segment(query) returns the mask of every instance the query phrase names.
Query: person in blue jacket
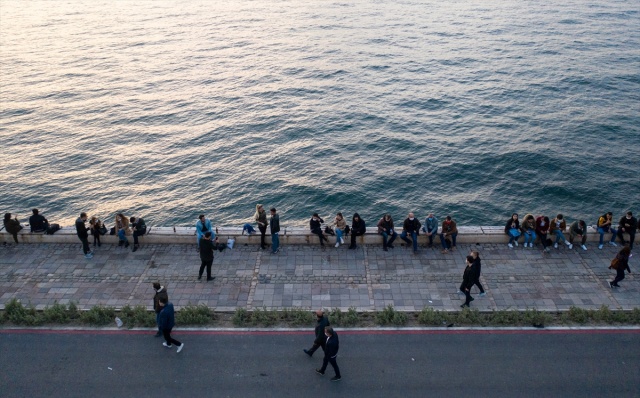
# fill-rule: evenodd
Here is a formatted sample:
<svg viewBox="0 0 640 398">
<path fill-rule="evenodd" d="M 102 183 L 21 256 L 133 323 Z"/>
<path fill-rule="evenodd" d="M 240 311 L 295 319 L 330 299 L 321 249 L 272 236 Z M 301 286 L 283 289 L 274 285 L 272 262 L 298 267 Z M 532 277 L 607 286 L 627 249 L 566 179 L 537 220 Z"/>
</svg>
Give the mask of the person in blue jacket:
<svg viewBox="0 0 640 398">
<path fill-rule="evenodd" d="M 172 329 L 175 325 L 175 320 L 174 309 L 173 304 L 169 302 L 167 297 L 161 297 L 159 300 L 159 304 L 162 308 L 159 314 L 158 325 L 166 341 L 162 343 L 164 347 L 171 348 L 175 345 L 178 347 L 177 350 L 178 354 L 184 348 L 184 344 L 175 339 L 170 336 Z"/>
<path fill-rule="evenodd" d="M 206 232 L 211 232 L 212 236 L 211 240 L 214 241 L 215 239 L 215 231 L 213 231 L 211 221 L 205 218 L 204 213 L 199 216 L 199 221 L 196 222 L 196 226 L 197 244 L 199 249 L 199 242 L 204 236 Z"/>
</svg>

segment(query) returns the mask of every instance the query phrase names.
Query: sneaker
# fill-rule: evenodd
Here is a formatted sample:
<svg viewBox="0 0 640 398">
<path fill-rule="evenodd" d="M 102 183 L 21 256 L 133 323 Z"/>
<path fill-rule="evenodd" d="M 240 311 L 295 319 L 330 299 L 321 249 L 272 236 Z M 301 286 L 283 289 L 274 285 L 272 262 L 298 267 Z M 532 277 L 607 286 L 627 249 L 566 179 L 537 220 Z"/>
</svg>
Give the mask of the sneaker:
<svg viewBox="0 0 640 398">
<path fill-rule="evenodd" d="M 448 252 L 448 250 L 446 249 L 444 249 L 440 252 L 443 254 L 449 253 Z"/>
<path fill-rule="evenodd" d="M 171 348 L 172 348 L 172 345 L 170 344 L 166 344 L 168 343 L 164 342 L 162 343 L 164 347 Z"/>
<path fill-rule="evenodd" d="M 518 247 L 518 241 L 514 241 L 516 247 Z"/>
<path fill-rule="evenodd" d="M 343 238 L 340 238 L 340 243 L 343 244 L 345 243 Z"/>
<path fill-rule="evenodd" d="M 558 242 L 554 243 L 554 248 L 557 249 L 558 249 L 558 243 L 556 243 Z"/>
<path fill-rule="evenodd" d="M 86 255 L 85 253 L 85 258 L 90 259 L 94 256 L 92 255 L 94 254 L 88 253 Z"/>
<path fill-rule="evenodd" d="M 383 247 L 383 251 L 387 252 L 388 250 L 388 248 L 387 247 Z"/>
<path fill-rule="evenodd" d="M 470 301 L 474 301 L 474 298 L 472 297 L 470 297 Z"/>
<path fill-rule="evenodd" d="M 486 292 L 483 292 L 479 294 L 479 297 L 485 297 L 486 296 Z"/>
<path fill-rule="evenodd" d="M 615 242 L 611 241 L 610 240 L 609 244 L 615 247 L 618 246 Z"/>
<path fill-rule="evenodd" d="M 340 243 L 338 242 L 336 242 L 335 246 L 336 248 L 340 246 Z"/>
<path fill-rule="evenodd" d="M 315 369 L 316 373 L 322 376 L 324 376 L 324 372 L 321 372 L 320 369 L 316 369 L 316 371 Z"/>
<path fill-rule="evenodd" d="M 179 347 L 178 345 L 177 352 L 178 353 L 180 353 L 183 348 L 185 344 L 183 342 Z"/>
<path fill-rule="evenodd" d="M 510 242 L 508 245 L 509 248 L 513 248 L 513 246 Z"/>
<path fill-rule="evenodd" d="M 572 245 L 572 243 L 568 241 L 565 240 L 564 242 L 567 246 Z"/>
<path fill-rule="evenodd" d="M 587 249 L 586 245 L 581 245 L 582 250 L 586 251 Z"/>
<path fill-rule="evenodd" d="M 138 249 L 138 245 L 134 245 L 133 250 L 132 248 L 132 252 L 136 252 Z"/>
<path fill-rule="evenodd" d="M 203 275 L 199 275 L 197 279 L 200 280 L 201 280 L 202 276 Z"/>
<path fill-rule="evenodd" d="M 613 285 L 609 280 L 608 284 L 611 289 L 613 289 Z"/>
<path fill-rule="evenodd" d="M 395 247 L 391 244 L 387 244 L 389 245 L 387 247 L 392 249 Z"/>
<path fill-rule="evenodd" d="M 598 246 L 599 247 L 597 248 L 601 250 L 603 247 L 603 245 L 601 244 Z"/>
<path fill-rule="evenodd" d="M 127 243 L 126 241 L 124 247 L 127 248 L 128 248 L 130 244 L 129 244 L 128 240 Z"/>
<path fill-rule="evenodd" d="M 568 246 L 569 249 L 572 249 L 573 248 L 573 244 L 569 243 Z"/>
<path fill-rule="evenodd" d="M 335 376 L 329 380 L 332 381 L 340 381 L 341 379 L 341 377 Z"/>
<path fill-rule="evenodd" d="M 530 243 L 529 246 L 531 248 L 535 247 L 534 246 L 533 243 Z"/>
</svg>

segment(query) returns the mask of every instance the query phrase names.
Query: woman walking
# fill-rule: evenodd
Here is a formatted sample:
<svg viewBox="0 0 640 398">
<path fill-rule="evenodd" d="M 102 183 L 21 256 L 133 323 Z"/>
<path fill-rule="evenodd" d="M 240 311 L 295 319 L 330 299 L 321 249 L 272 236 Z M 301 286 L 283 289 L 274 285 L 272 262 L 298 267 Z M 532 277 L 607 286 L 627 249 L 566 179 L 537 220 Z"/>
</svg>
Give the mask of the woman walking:
<svg viewBox="0 0 640 398">
<path fill-rule="evenodd" d="M 255 220 L 258 225 L 258 228 L 261 234 L 261 248 L 263 251 L 266 247 L 265 238 L 268 222 L 266 212 L 262 204 L 256 204 L 256 211 L 254 215 Z"/>
<path fill-rule="evenodd" d="M 625 270 L 631 273 L 630 266 L 629 268 L 628 262 L 630 255 L 630 247 L 625 245 L 620 251 L 612 262 L 612 265 L 608 268 L 615 268 L 617 273 L 615 278 L 612 282 L 608 282 L 610 287 L 611 288 L 616 287 L 620 287 L 617 283 L 625 278 Z"/>
<path fill-rule="evenodd" d="M 462 308 L 469 307 L 471 301 L 475 300 L 470 294 L 470 289 L 473 285 L 475 281 L 475 273 L 473 267 L 472 267 L 474 260 L 473 256 L 466 256 L 466 266 L 463 275 L 463 281 L 460 286 L 459 290 L 463 292 L 466 298 L 465 303 L 460 306 Z"/>
</svg>

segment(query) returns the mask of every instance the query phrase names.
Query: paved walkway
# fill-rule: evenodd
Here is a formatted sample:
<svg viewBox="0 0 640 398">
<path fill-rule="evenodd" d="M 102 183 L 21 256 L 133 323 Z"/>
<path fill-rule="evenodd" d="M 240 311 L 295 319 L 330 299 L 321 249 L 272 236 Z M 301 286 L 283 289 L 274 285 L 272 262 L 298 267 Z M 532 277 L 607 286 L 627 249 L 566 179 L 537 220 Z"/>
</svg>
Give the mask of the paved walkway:
<svg viewBox="0 0 640 398">
<path fill-rule="evenodd" d="M 483 310 L 535 308 L 548 311 L 566 310 L 571 306 L 596 309 L 604 304 L 613 309 L 640 307 L 640 279 L 631 273 L 621 284 L 622 288 L 611 290 L 607 283 L 615 273 L 606 268 L 618 249 L 608 246 L 601 251 L 592 245 L 587 252 L 562 248 L 545 255 L 538 249 L 509 249 L 504 245 L 462 245 L 453 253 L 442 255 L 438 249 L 422 248 L 417 255 L 398 244 L 395 249 L 385 252 L 378 246 L 360 247 L 356 250 L 302 246 L 284 247 L 281 253 L 273 255 L 254 246 L 243 246 L 216 254 L 214 265 L 215 282 L 196 281 L 200 260 L 194 245 L 144 245 L 135 253 L 113 245 L 104 245 L 96 250 L 93 260 L 84 259 L 79 244 L 21 244 L 17 246 L 0 246 L 0 307 L 15 297 L 40 309 L 55 302 L 66 303 L 74 301 L 84 309 L 98 304 L 121 307 L 127 304 L 150 306 L 153 293 L 150 283 L 157 280 L 168 286 L 170 297 L 177 307 L 189 304 L 204 304 L 219 311 L 234 311 L 237 307 L 274 309 L 295 307 L 309 309 L 335 307 L 346 309 L 352 306 L 362 311 L 380 310 L 391 303 L 397 310 L 419 311 L 428 306 L 441 310 L 458 310 L 464 297 L 457 294 L 464 267 L 464 257 L 472 247 L 479 248 L 482 260 L 482 282 L 488 294 L 483 298 L 477 296 L 471 307 Z M 639 254 L 630 261 L 632 272 L 638 269 Z"/>
</svg>

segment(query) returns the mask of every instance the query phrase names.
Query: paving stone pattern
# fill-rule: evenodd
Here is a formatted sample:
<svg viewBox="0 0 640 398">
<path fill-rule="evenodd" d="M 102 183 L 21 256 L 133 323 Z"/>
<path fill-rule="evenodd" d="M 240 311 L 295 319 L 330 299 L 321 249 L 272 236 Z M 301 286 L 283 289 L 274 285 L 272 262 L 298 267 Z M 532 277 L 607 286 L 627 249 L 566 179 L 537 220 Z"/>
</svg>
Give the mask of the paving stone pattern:
<svg viewBox="0 0 640 398">
<path fill-rule="evenodd" d="M 112 244 L 97 248 L 93 259 L 85 259 L 78 244 L 22 244 L 0 246 L 0 307 L 15 297 L 40 309 L 58 302 L 66 304 L 73 300 L 84 310 L 98 304 L 116 307 L 142 305 L 151 308 L 152 282 L 159 281 L 167 286 L 171 301 L 178 307 L 203 304 L 221 311 L 234 311 L 237 307 L 276 309 L 296 307 L 306 309 L 355 307 L 361 311 L 380 310 L 390 304 L 401 311 L 420 311 L 426 306 L 449 311 L 458 310 L 464 298 L 458 291 L 465 263 L 464 258 L 472 248 L 479 249 L 482 262 L 482 282 L 487 292 L 486 297 L 479 297 L 475 286 L 471 292 L 475 299 L 471 306 L 483 310 L 518 309 L 534 308 L 549 311 L 566 310 L 571 306 L 596 309 L 604 304 L 613 309 L 631 309 L 640 306 L 640 283 L 634 272 L 621 282 L 622 288 L 611 290 L 607 285 L 616 273 L 606 268 L 619 249 L 608 246 L 601 250 L 594 246 L 585 251 L 563 247 L 545 255 L 539 248 L 509 248 L 505 245 L 462 245 L 452 253 L 441 254 L 439 248 L 420 248 L 418 255 L 399 245 L 385 253 L 380 246 L 365 246 L 349 251 L 346 246 L 322 248 L 315 246 L 285 246 L 280 254 L 273 255 L 254 246 L 242 246 L 216 254 L 213 267 L 214 282 L 196 280 L 200 260 L 194 245 L 144 245 L 136 252 Z M 630 260 L 632 272 L 637 269 L 639 254 Z"/>
</svg>

